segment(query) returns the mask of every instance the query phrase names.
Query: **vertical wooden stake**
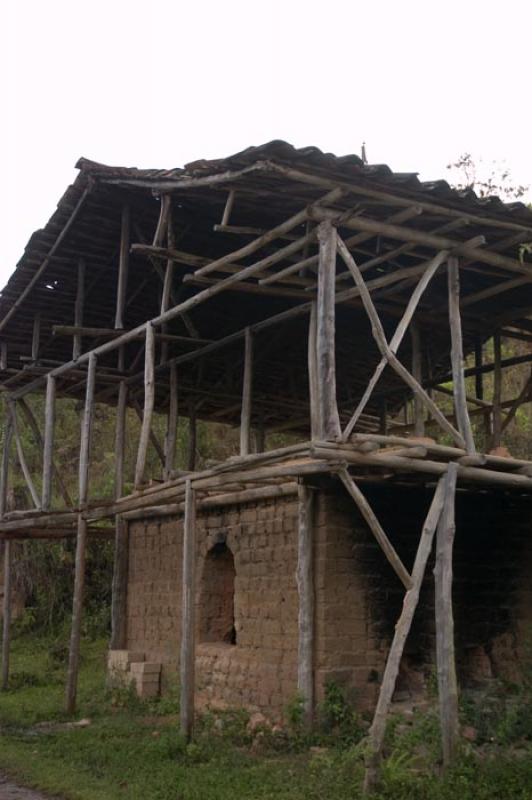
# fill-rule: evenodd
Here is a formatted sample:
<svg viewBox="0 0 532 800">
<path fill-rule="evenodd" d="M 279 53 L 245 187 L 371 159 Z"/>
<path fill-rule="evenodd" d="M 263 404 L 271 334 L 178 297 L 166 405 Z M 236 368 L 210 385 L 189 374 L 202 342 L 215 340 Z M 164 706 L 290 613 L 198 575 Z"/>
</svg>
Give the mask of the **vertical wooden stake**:
<svg viewBox="0 0 532 800">
<path fill-rule="evenodd" d="M 56 380 L 54 376 L 48 374 L 46 385 L 45 418 L 44 432 L 43 455 L 42 499 L 42 509 L 47 512 L 50 508 L 52 495 L 53 453 L 54 439 L 55 417 Z"/>
<path fill-rule="evenodd" d="M 9 477 L 10 455 L 11 446 L 13 435 L 13 425 L 10 413 L 6 414 L 5 418 L 4 439 L 0 469 L 0 519 L 4 518 L 7 508 L 7 498 Z"/>
<path fill-rule="evenodd" d="M 452 461 L 448 468 L 446 479 L 444 505 L 437 531 L 436 560 L 434 572 L 435 582 L 436 655 L 443 758 L 444 767 L 449 765 L 455 753 L 459 732 L 458 709 L 458 696 L 454 644 L 454 624 L 452 602 L 452 582 L 453 576 L 452 559 L 455 530 L 455 504 L 456 482 L 458 466 Z"/>
<path fill-rule="evenodd" d="M 164 479 L 169 480 L 175 467 L 178 418 L 178 384 L 177 367 L 175 363 L 170 364 L 169 381 L 169 386 L 170 390 L 167 423 L 167 428 L 165 440 L 165 460 Z"/>
<path fill-rule="evenodd" d="M 475 445 L 467 406 L 463 359 L 462 326 L 461 327 L 460 303 L 459 261 L 457 257 L 451 255 L 448 260 L 448 292 L 449 320 L 452 346 L 451 355 L 453 382 L 453 392 L 457 426 L 465 441 L 466 449 L 469 454 L 475 453 Z"/>
<path fill-rule="evenodd" d="M 317 310 L 316 303 L 313 302 L 310 310 L 308 334 L 308 370 L 309 392 L 310 418 L 311 440 L 318 440 L 320 437 L 320 431 L 319 388 L 318 381 L 316 340 L 317 334 Z"/>
<path fill-rule="evenodd" d="M 314 592 L 313 557 L 313 516 L 314 494 L 312 489 L 301 483 L 298 488 L 299 512 L 298 537 L 298 561 L 296 574 L 299 599 L 298 632 L 298 690 L 303 699 L 306 724 L 311 725 L 313 717 L 314 705 L 314 638 L 315 634 L 314 617 L 314 607 L 315 603 Z"/>
<path fill-rule="evenodd" d="M 191 485 L 191 481 L 187 480 L 185 490 L 185 500 L 182 569 L 182 600 L 181 623 L 180 674 L 180 725 L 182 734 L 188 739 L 192 737 L 194 718 L 195 662 L 195 576 L 196 542 L 195 517 L 196 517 L 195 494 Z"/>
<path fill-rule="evenodd" d="M 155 400 L 155 382 L 154 378 L 155 360 L 155 340 L 154 329 L 151 323 L 147 322 L 146 327 L 145 361 L 144 382 L 144 406 L 135 473 L 135 487 L 139 486 L 143 483 L 146 464 L 148 446 L 150 438 L 151 426 Z"/>
<path fill-rule="evenodd" d="M 85 574 L 86 542 L 87 536 L 87 523 L 83 516 L 83 511 L 87 503 L 90 460 L 90 452 L 92 425 L 94 409 L 94 396 L 97 360 L 95 355 L 91 352 L 88 365 L 85 404 L 82 423 L 79 466 L 79 505 L 80 511 L 78 515 L 75 566 L 75 572 L 72 619 L 67 680 L 65 698 L 65 705 L 67 713 L 71 714 L 75 711 L 76 703 L 78 674 L 79 670 L 79 657 Z"/>
<path fill-rule="evenodd" d="M 195 403 L 191 402 L 189 408 L 189 419 L 188 442 L 188 446 L 187 469 L 194 472 L 196 464 L 196 453 L 197 431 L 196 408 Z"/>
<path fill-rule="evenodd" d="M 493 430 L 491 448 L 498 448 L 501 444 L 502 416 L 501 406 L 502 392 L 501 345 L 501 337 L 500 332 L 496 331 L 493 338 L 494 352 L 493 398 Z"/>
<path fill-rule="evenodd" d="M 129 543 L 127 522 L 119 515 L 115 516 L 115 542 L 112 587 L 111 616 L 111 632 L 110 649 L 127 649 L 127 587 L 128 577 Z M 127 402 L 128 387 L 125 381 L 120 382 L 116 417 L 115 448 L 115 499 L 119 499 L 123 495 Z M 119 369 L 124 370 L 124 350 L 120 347 L 119 358 Z"/>
<path fill-rule="evenodd" d="M 41 321 L 41 316 L 38 312 L 34 317 L 33 325 L 32 342 L 32 346 L 31 355 L 32 361 L 37 361 L 39 357 L 40 343 Z"/>
<path fill-rule="evenodd" d="M 335 340 L 335 298 L 336 276 L 336 252 L 337 232 L 329 221 L 320 223 L 318 227 L 319 253 L 317 303 L 317 373 L 319 392 L 319 430 L 320 438 L 326 440 L 334 440 L 340 437 L 341 432 L 336 395 Z"/>
<path fill-rule="evenodd" d="M 78 262 L 77 273 L 77 285 L 74 315 L 74 325 L 77 327 L 82 327 L 83 323 L 85 284 L 85 261 L 81 257 Z M 73 360 L 78 359 L 82 352 L 82 336 L 76 333 L 73 339 L 73 347 L 72 356 Z"/>
<path fill-rule="evenodd" d="M 242 399 L 240 434 L 240 455 L 244 456 L 249 454 L 250 450 L 251 423 L 252 392 L 253 374 L 253 336 L 249 328 L 245 329 L 245 348 Z"/>
<path fill-rule="evenodd" d="M 10 637 L 11 615 L 11 597 L 12 557 L 11 548 L 12 544 L 10 540 L 5 540 L 4 547 L 4 585 L 3 608 L 3 625 L 2 648 L 2 677 L 1 686 L 2 690 L 7 690 L 9 682 Z"/>
<path fill-rule="evenodd" d="M 421 386 L 423 380 L 422 357 L 419 329 L 415 322 L 411 322 L 411 330 L 412 356 L 412 375 Z M 424 406 L 419 397 L 414 395 L 413 405 L 414 417 L 414 436 L 421 437 L 425 436 Z"/>
<path fill-rule="evenodd" d="M 130 209 L 128 205 L 124 205 L 122 210 L 120 247 L 118 279 L 115 320 L 115 329 L 124 329 L 124 314 L 127 286 L 129 263 L 130 225 Z"/>
</svg>

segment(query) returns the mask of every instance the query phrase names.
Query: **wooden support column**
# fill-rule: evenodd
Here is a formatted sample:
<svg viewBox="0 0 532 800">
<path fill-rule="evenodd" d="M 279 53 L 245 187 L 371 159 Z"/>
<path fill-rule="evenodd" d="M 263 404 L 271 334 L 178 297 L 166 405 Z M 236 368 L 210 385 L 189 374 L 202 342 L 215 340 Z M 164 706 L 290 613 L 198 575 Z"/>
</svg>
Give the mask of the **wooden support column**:
<svg viewBox="0 0 532 800">
<path fill-rule="evenodd" d="M 196 404 L 192 401 L 189 406 L 189 416 L 188 439 L 187 469 L 190 471 L 194 471 L 196 466 L 196 455 L 197 433 Z"/>
<path fill-rule="evenodd" d="M 495 448 L 500 447 L 501 443 L 502 421 L 502 411 L 501 407 L 502 393 L 502 387 L 501 350 L 501 336 L 499 330 L 493 336 L 494 357 L 493 394 L 493 406 L 492 437 L 491 448 Z"/>
<path fill-rule="evenodd" d="M 335 297 L 336 275 L 336 250 L 337 234 L 336 229 L 329 221 L 321 223 L 318 227 L 319 254 L 317 303 L 317 331 L 316 338 L 318 399 L 319 419 L 319 437 L 323 440 L 334 440 L 340 437 L 341 432 L 336 394 L 335 339 Z"/>
<path fill-rule="evenodd" d="M 33 325 L 32 340 L 32 346 L 31 355 L 32 361 L 37 361 L 39 357 L 40 345 L 41 319 L 40 313 L 36 313 L 34 317 Z"/>
<path fill-rule="evenodd" d="M 50 509 L 52 497 L 53 452 L 54 441 L 55 419 L 56 378 L 48 374 L 46 387 L 45 416 L 43 454 L 42 500 L 41 501 L 42 509 L 47 512 Z"/>
<path fill-rule="evenodd" d="M 146 464 L 148 445 L 149 444 L 152 418 L 155 400 L 155 383 L 154 379 L 155 359 L 155 343 L 154 328 L 149 321 L 146 326 L 145 362 L 144 379 L 144 408 L 137 457 L 135 476 L 135 487 L 139 486 L 143 483 Z"/>
<path fill-rule="evenodd" d="M 474 353 L 476 374 L 475 375 L 475 396 L 480 400 L 484 399 L 484 391 L 482 367 L 483 363 L 483 348 L 481 339 L 476 339 Z"/>
<path fill-rule="evenodd" d="M 189 479 L 185 487 L 185 499 L 182 569 L 181 645 L 180 652 L 180 725 L 182 734 L 189 740 L 192 736 L 194 720 L 195 662 L 195 582 L 196 536 L 195 524 L 196 512 L 196 498 Z"/>
<path fill-rule="evenodd" d="M 412 585 L 405 595 L 402 611 L 395 627 L 394 637 L 390 649 L 382 681 L 378 700 L 369 736 L 370 749 L 367 757 L 364 792 L 372 792 L 379 780 L 380 762 L 385 733 L 387 717 L 395 689 L 401 659 L 417 606 L 428 559 L 432 548 L 435 531 L 441 515 L 444 501 L 446 477 L 442 476 L 438 484 L 431 505 L 424 523 L 412 572 Z"/>
<path fill-rule="evenodd" d="M 3 567 L 4 583 L 3 609 L 2 661 L 1 668 L 2 669 L 1 686 L 2 690 L 7 690 L 9 683 L 10 638 L 11 618 L 11 602 L 12 554 L 11 548 L 13 543 L 7 539 L 4 543 L 4 563 Z"/>
<path fill-rule="evenodd" d="M 115 516 L 115 542 L 112 587 L 111 618 L 111 632 L 110 649 L 127 649 L 127 592 L 129 551 L 128 522 L 120 515 Z M 116 418 L 115 443 L 115 484 L 114 489 L 115 501 L 122 497 L 124 490 L 124 470 L 126 427 L 127 399 L 128 387 L 126 381 L 120 381 Z M 124 351 L 121 347 L 119 355 L 119 369 L 124 370 Z"/>
<path fill-rule="evenodd" d="M 34 485 L 29 467 L 25 457 L 22 440 L 18 429 L 16 401 L 12 400 L 8 400 L 8 413 L 11 417 L 12 421 L 12 428 L 15 441 L 18 461 L 24 477 L 26 485 L 32 500 L 33 504 L 36 509 L 40 509 L 40 498 Z"/>
<path fill-rule="evenodd" d="M 411 326 L 412 362 L 412 376 L 421 386 L 423 382 L 422 356 L 420 336 L 418 326 L 412 321 Z M 425 434 L 424 411 L 424 407 L 418 395 L 414 394 L 414 435 L 422 438 Z"/>
<path fill-rule="evenodd" d="M 66 712 L 71 714 L 75 711 L 79 665 L 79 657 L 84 588 L 87 529 L 87 523 L 81 512 L 86 508 L 88 496 L 91 436 L 94 410 L 94 396 L 97 360 L 95 354 L 91 353 L 89 359 L 86 388 L 85 404 L 82 422 L 79 467 L 79 494 L 78 503 L 80 510 L 77 521 L 77 531 L 73 604 L 71 632 L 68 667 L 65 701 Z"/>
<path fill-rule="evenodd" d="M 32 410 L 23 397 L 17 401 L 31 429 L 38 447 L 44 452 L 44 440 Z M 54 461 L 52 460 L 53 479 L 54 478 L 65 503 L 68 508 L 73 504 L 61 474 Z M 53 376 L 47 376 L 54 379 Z"/>
<path fill-rule="evenodd" d="M 436 560 L 434 572 L 435 584 L 436 657 L 443 758 L 444 767 L 449 765 L 454 757 L 459 734 L 458 699 L 454 644 L 454 624 L 452 602 L 452 587 L 453 573 L 452 560 L 455 531 L 455 496 L 458 465 L 454 462 L 449 464 L 445 486 L 444 504 L 437 531 Z"/>
<path fill-rule="evenodd" d="M 462 329 L 460 311 L 460 293 L 459 262 L 457 257 L 451 255 L 448 260 L 448 292 L 449 320 L 452 346 L 451 355 L 453 382 L 454 405 L 458 429 L 463 437 L 468 454 L 475 454 L 475 445 L 467 406 L 464 367 Z"/>
<path fill-rule="evenodd" d="M 319 409 L 319 388 L 317 370 L 317 355 L 316 348 L 317 326 L 317 312 L 316 303 L 312 302 L 310 310 L 308 336 L 308 370 L 309 392 L 310 416 L 311 440 L 320 440 Z"/>
<path fill-rule="evenodd" d="M 85 260 L 80 258 L 78 262 L 77 271 L 77 285 L 74 315 L 74 326 L 80 329 L 83 325 L 84 302 L 85 290 Z M 73 338 L 72 360 L 77 360 L 82 352 L 82 334 L 76 333 Z"/>
<path fill-rule="evenodd" d="M 253 335 L 250 329 L 246 327 L 245 334 L 245 346 L 244 363 L 241 416 L 240 433 L 240 455 L 243 456 L 250 454 L 251 426 L 252 391 L 253 377 Z"/>
<path fill-rule="evenodd" d="M 173 362 L 170 366 L 169 381 L 170 392 L 169 399 L 169 405 L 167 419 L 167 427 L 165 441 L 165 456 L 164 479 L 169 480 L 175 467 L 178 418 L 178 384 L 177 365 Z"/>
<path fill-rule="evenodd" d="M 119 265 L 115 320 L 115 329 L 124 329 L 124 315 L 129 265 L 130 229 L 130 209 L 127 204 L 122 207 Z"/>
<path fill-rule="evenodd" d="M 313 490 L 303 483 L 299 484 L 298 491 L 299 510 L 298 525 L 298 562 L 296 574 L 299 600 L 298 629 L 298 691 L 303 699 L 305 719 L 308 726 L 312 724 L 314 709 L 314 650 L 315 628 L 314 616 L 315 604 L 313 558 L 314 538 L 313 534 L 314 494 Z"/>
</svg>

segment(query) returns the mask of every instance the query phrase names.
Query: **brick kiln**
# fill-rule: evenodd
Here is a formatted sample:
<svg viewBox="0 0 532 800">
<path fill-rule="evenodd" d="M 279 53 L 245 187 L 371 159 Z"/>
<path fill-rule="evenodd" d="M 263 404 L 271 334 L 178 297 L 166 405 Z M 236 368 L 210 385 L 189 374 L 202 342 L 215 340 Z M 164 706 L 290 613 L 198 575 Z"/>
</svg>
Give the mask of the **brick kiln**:
<svg viewBox="0 0 532 800">
<path fill-rule="evenodd" d="M 395 692 L 420 693 L 435 661 L 445 763 L 452 759 L 458 731 L 458 684 L 502 675 L 518 681 L 531 617 L 529 524 L 532 493 L 532 462 L 509 455 L 504 441 L 521 406 L 530 401 L 532 266 L 525 244 L 532 240 L 532 212 L 522 205 L 481 198 L 363 162 L 274 142 L 219 161 L 201 161 L 168 171 L 107 167 L 81 158 L 78 176 L 45 229 L 35 233 L 0 299 L 0 378 L 5 399 L 5 431 L 0 472 L 0 536 L 5 542 L 5 585 L 10 586 L 12 539 L 77 537 L 66 708 L 75 708 L 87 537 L 112 533 L 115 543 L 110 668 L 128 677 L 143 697 L 155 694 L 177 673 L 181 696 L 180 725 L 185 736 L 192 735 L 195 703 L 258 708 L 276 718 L 299 692 L 309 725 L 328 679 L 344 685 L 359 706 L 374 709 L 366 786 L 376 779 L 388 710 Z M 98 402 L 116 408 L 113 499 L 97 497 L 90 484 L 92 420 Z M 72 497 L 57 459 L 56 408 L 64 397 L 77 398 L 81 406 L 78 495 Z M 198 456 L 198 423 L 239 429 L 239 452 L 210 465 Z M 6 508 L 10 471 L 19 470 L 26 484 L 26 507 Z M 42 473 L 36 481 L 24 453 L 23 424 L 42 451 Z M 9 679 L 10 591 L 3 602 L 3 686 Z M 505 397 L 501 375 L 512 368 L 518 395 Z M 177 433 L 179 417 L 187 419 L 188 442 L 181 453 Z M 29 396 L 45 393 L 42 424 Z M 505 357 L 503 341 L 519 341 L 521 352 Z M 140 430 L 134 440 L 127 409 L 140 416 Z M 134 463 L 125 457 L 134 441 Z"/>
</svg>

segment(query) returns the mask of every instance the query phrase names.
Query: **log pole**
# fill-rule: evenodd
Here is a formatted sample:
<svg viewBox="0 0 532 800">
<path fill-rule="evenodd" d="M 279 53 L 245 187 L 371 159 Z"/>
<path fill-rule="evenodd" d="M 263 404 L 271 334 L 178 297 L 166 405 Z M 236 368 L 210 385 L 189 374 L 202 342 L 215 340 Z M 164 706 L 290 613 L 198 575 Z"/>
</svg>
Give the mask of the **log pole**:
<svg viewBox="0 0 532 800">
<path fill-rule="evenodd" d="M 84 303 L 85 289 L 85 263 L 84 259 L 79 259 L 77 270 L 77 284 L 75 304 L 74 315 L 74 325 L 77 329 L 83 326 Z M 82 334 L 76 333 L 73 338 L 72 360 L 77 360 L 82 352 Z"/>
<path fill-rule="evenodd" d="M 146 327 L 145 362 L 144 379 L 144 406 L 135 473 L 135 487 L 139 486 L 143 483 L 146 464 L 148 447 L 150 439 L 151 426 L 155 400 L 155 382 L 154 378 L 155 360 L 155 342 L 154 329 L 151 323 L 147 322 Z"/>
<path fill-rule="evenodd" d="M 182 734 L 189 740 L 192 736 L 194 720 L 195 658 L 195 571 L 196 549 L 196 530 L 195 522 L 196 510 L 195 505 L 196 501 L 190 480 L 186 481 L 185 493 L 184 532 L 182 566 L 182 599 L 181 622 L 180 675 L 180 725 Z"/>
<path fill-rule="evenodd" d="M 316 343 L 317 362 L 319 425 L 319 437 L 323 440 L 340 438 L 341 432 L 336 393 L 335 338 L 335 292 L 336 270 L 336 247 L 337 235 L 336 228 L 327 221 L 318 226 L 319 253 L 318 276 Z"/>
<path fill-rule="evenodd" d="M 458 429 L 463 437 L 468 454 L 475 454 L 475 445 L 467 405 L 464 371 L 463 343 L 460 310 L 460 289 L 459 262 L 457 257 L 451 255 L 448 260 L 448 293 L 449 321 L 451 337 L 451 357 L 453 381 L 454 406 Z"/>
<path fill-rule="evenodd" d="M 245 456 L 250 453 L 251 431 L 252 388 L 253 380 L 253 336 L 249 328 L 246 328 L 245 335 L 245 344 L 244 363 L 241 416 L 240 431 L 240 455 Z"/>
<path fill-rule="evenodd" d="M 493 415 L 492 430 L 493 428 L 491 447 L 495 448 L 499 447 L 501 443 L 502 421 L 501 398 L 502 400 L 502 357 L 501 336 L 499 330 L 493 335 L 494 358 L 493 395 Z"/>
<path fill-rule="evenodd" d="M 120 247 L 118 279 L 115 320 L 115 329 L 124 329 L 124 315 L 129 265 L 130 225 L 130 209 L 127 204 L 122 207 L 121 224 Z"/>
<path fill-rule="evenodd" d="M 50 508 L 52 499 L 53 452 L 54 442 L 55 419 L 56 380 L 53 376 L 49 375 L 47 379 L 46 389 L 45 410 L 44 431 L 43 454 L 42 498 L 41 501 L 42 509 L 47 512 Z"/>
<path fill-rule="evenodd" d="M 110 649 L 125 649 L 127 645 L 127 590 L 129 553 L 128 522 L 120 515 L 115 516 L 115 541 L 112 586 L 111 617 L 111 632 Z M 128 389 L 126 381 L 120 381 L 119 392 L 116 416 L 115 444 L 115 484 L 114 489 L 115 501 L 122 497 L 124 490 L 124 474 L 127 398 Z M 123 370 L 123 347 L 119 354 L 120 365 Z"/>
<path fill-rule="evenodd" d="M 167 427 L 165 441 L 165 459 L 164 476 L 165 480 L 169 480 L 175 467 L 176 450 L 177 440 L 178 412 L 178 382 L 177 367 L 173 362 L 170 366 L 169 379 L 170 394 L 169 395 L 169 403 L 167 419 Z"/>
</svg>

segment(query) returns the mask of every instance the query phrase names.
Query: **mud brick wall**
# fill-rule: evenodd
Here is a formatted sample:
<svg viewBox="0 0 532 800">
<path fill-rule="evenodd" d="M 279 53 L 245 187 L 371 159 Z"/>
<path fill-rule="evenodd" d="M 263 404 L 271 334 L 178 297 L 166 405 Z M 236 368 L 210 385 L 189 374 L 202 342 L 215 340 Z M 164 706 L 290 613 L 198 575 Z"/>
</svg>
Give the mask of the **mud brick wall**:
<svg viewBox="0 0 532 800">
<path fill-rule="evenodd" d="M 201 699 L 231 706 L 243 705 L 264 708 L 279 713 L 296 692 L 297 672 L 297 626 L 298 604 L 295 574 L 297 563 L 297 502 L 296 497 L 262 501 L 258 503 L 226 507 L 197 515 L 197 666 L 196 685 Z M 163 676 L 177 669 L 179 657 L 181 594 L 182 520 L 176 517 L 130 523 L 130 552 L 128 598 L 128 649 L 148 653 L 150 659 L 164 664 Z M 205 615 L 211 615 L 213 604 L 208 594 L 215 590 L 208 554 L 224 542 L 234 557 L 234 622 L 236 645 L 212 641 L 213 624 L 205 625 Z"/>
<path fill-rule="evenodd" d="M 222 508 L 198 515 L 197 596 L 197 699 L 217 705 L 257 707 L 277 717 L 295 696 L 297 676 L 297 502 L 295 497 Z M 532 500 L 513 499 L 497 492 L 458 493 L 454 567 L 454 608 L 459 677 L 464 684 L 496 677 L 518 680 L 528 645 L 532 645 Z M 316 491 L 315 548 L 316 638 L 316 693 L 319 700 L 329 679 L 345 686 L 359 708 L 374 706 L 391 638 L 402 606 L 404 589 L 349 497 L 340 487 Z M 163 679 L 178 668 L 180 636 L 182 519 L 175 517 L 131 523 L 128 610 L 128 649 L 146 653 L 146 658 L 163 663 Z M 389 485 L 363 486 L 364 492 L 407 568 L 412 565 L 424 519 L 434 491 Z M 406 647 L 397 691 L 421 695 L 434 668 L 434 592 L 432 559 L 428 566 L 412 631 Z M 235 645 L 227 642 L 227 580 L 234 580 L 233 612 Z M 223 556 L 220 564 L 234 566 L 234 579 L 226 569 L 219 581 L 213 579 L 213 551 L 229 549 L 232 557 Z M 224 624 L 216 627 L 216 608 L 223 611 Z M 214 593 L 224 594 L 217 603 Z"/>
</svg>

